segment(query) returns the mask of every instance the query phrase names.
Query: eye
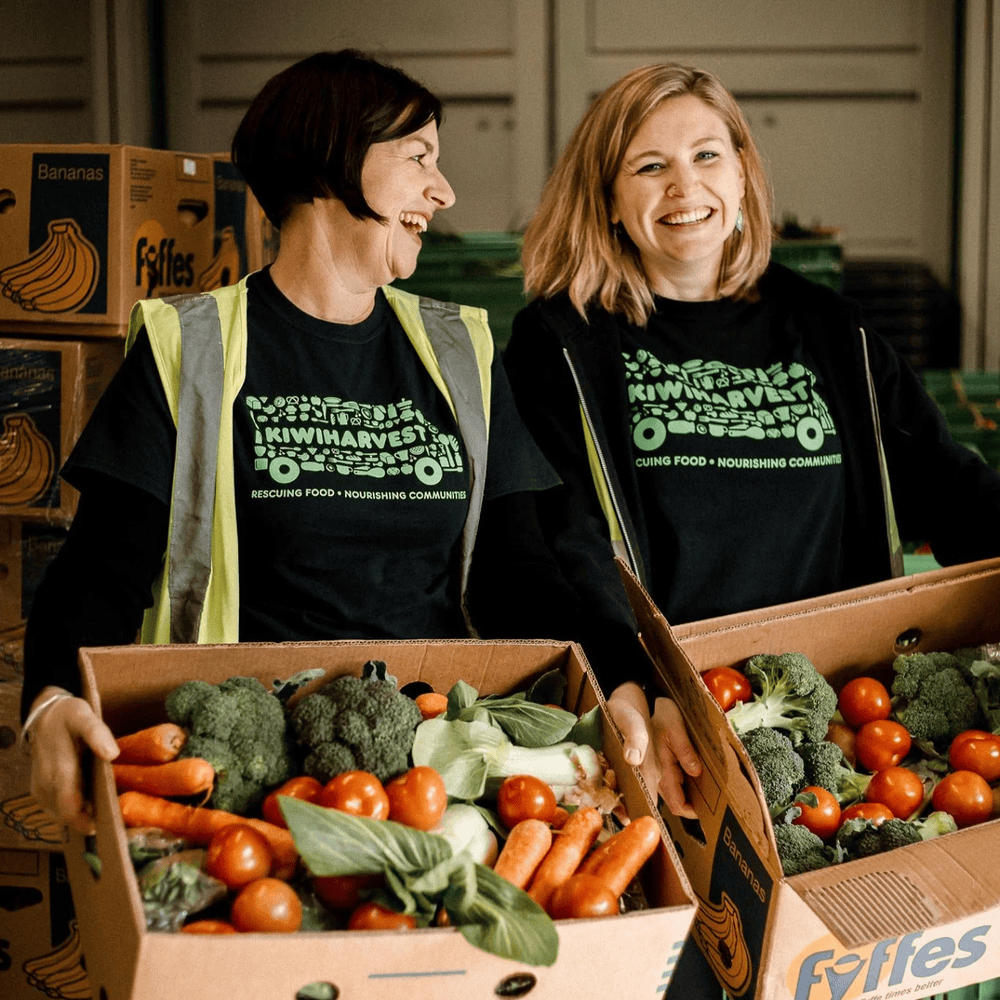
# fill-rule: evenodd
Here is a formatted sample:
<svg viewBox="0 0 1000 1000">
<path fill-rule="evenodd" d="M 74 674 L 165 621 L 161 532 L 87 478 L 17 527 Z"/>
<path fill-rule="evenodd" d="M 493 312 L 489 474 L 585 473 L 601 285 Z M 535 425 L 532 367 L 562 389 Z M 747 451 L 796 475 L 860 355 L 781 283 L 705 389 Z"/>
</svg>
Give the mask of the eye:
<svg viewBox="0 0 1000 1000">
<path fill-rule="evenodd" d="M 664 164 L 657 162 L 651 162 L 638 167 L 635 172 L 638 174 L 654 174 L 659 172 L 664 169 Z"/>
<path fill-rule="evenodd" d="M 695 159 L 702 162 L 711 161 L 718 158 L 720 154 L 718 152 L 711 150 L 702 150 L 697 153 Z"/>
</svg>

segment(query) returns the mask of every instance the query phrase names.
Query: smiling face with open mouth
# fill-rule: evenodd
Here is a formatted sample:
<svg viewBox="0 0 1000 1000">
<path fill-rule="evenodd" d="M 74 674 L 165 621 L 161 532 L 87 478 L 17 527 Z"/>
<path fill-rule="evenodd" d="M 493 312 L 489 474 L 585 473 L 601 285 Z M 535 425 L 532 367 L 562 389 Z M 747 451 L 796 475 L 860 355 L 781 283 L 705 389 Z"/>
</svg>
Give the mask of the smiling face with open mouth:
<svg viewBox="0 0 1000 1000">
<path fill-rule="evenodd" d="M 711 299 L 716 297 L 725 241 L 732 234 L 745 190 L 745 176 L 742 160 L 721 117 L 703 100 L 691 94 L 665 99 L 645 119 L 629 143 L 612 187 L 612 222 L 619 222 L 637 248 L 647 277 L 655 293 L 678 299 Z"/>
<path fill-rule="evenodd" d="M 432 121 L 420 129 L 399 139 L 373 144 L 369 149 L 362 168 L 361 183 L 366 202 L 387 221 L 363 220 L 364 238 L 356 246 L 359 256 L 371 271 L 374 284 L 386 284 L 397 278 L 407 278 L 414 272 L 422 243 L 421 238 L 436 211 L 450 207 L 456 199 L 452 188 L 438 168 L 438 138 L 436 124 Z"/>
</svg>

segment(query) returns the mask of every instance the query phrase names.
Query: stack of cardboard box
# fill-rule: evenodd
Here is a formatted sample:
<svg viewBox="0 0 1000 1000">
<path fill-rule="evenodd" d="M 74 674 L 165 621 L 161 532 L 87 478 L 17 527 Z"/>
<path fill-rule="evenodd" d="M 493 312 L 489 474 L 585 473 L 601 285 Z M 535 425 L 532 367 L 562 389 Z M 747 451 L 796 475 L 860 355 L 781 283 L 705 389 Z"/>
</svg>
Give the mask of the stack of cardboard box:
<svg viewBox="0 0 1000 1000">
<path fill-rule="evenodd" d="M 70 966 L 80 958 L 70 930 L 71 905 L 57 904 L 66 885 L 61 853 L 66 834 L 37 808 L 28 790 L 28 756 L 20 741 L 19 709 L 24 626 L 38 582 L 65 539 L 79 497 L 58 472 L 123 358 L 130 310 L 137 299 L 211 290 L 232 283 L 262 263 L 261 214 L 227 155 L 191 154 L 118 145 L 0 145 L 0 994 L 9 1000 L 36 996 L 46 983 L 33 980 L 34 959 L 64 949 Z M 69 975 L 62 996 L 88 996 L 90 991 Z M 40 963 L 65 970 L 59 960 Z"/>
</svg>

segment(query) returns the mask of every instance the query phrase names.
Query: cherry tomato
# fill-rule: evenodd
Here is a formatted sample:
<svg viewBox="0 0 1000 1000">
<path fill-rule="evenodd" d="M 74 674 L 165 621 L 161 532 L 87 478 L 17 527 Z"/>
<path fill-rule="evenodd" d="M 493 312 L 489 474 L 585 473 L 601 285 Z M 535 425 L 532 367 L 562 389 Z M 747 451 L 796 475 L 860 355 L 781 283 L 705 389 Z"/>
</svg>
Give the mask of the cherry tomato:
<svg viewBox="0 0 1000 1000">
<path fill-rule="evenodd" d="M 856 735 L 854 730 L 842 723 L 833 722 L 829 724 L 825 739 L 838 745 L 853 768 L 857 763 L 856 751 Z"/>
<path fill-rule="evenodd" d="M 877 772 L 899 764 L 909 752 L 911 745 L 911 737 L 904 726 L 892 720 L 885 719 L 867 722 L 857 731 L 855 744 L 857 760 L 860 765 L 869 771 Z"/>
<path fill-rule="evenodd" d="M 236 930 L 244 932 L 294 932 L 300 930 L 302 919 L 302 904 L 294 889 L 287 883 L 279 879 L 267 877 L 257 879 L 244 886 L 233 901 L 230 910 L 230 919 Z"/>
<path fill-rule="evenodd" d="M 288 828 L 277 800 L 279 796 L 288 796 L 312 803 L 316 803 L 323 788 L 322 783 L 312 776 L 300 775 L 290 779 L 278 788 L 267 795 L 262 804 L 262 815 L 265 820 L 283 828 Z"/>
<path fill-rule="evenodd" d="M 214 919 L 200 919 L 184 925 L 179 929 L 184 933 L 195 934 L 233 934 L 237 933 L 236 928 L 230 923 L 222 920 Z"/>
<path fill-rule="evenodd" d="M 317 801 L 319 805 L 354 815 L 380 820 L 389 818 L 389 800 L 383 784 L 375 775 L 365 771 L 355 770 L 341 773 L 329 780 L 323 788 Z"/>
<path fill-rule="evenodd" d="M 384 881 L 384 876 L 380 874 L 329 876 L 313 876 L 312 881 L 313 888 L 319 898 L 328 906 L 334 909 L 348 911 L 355 909 L 361 902 L 361 894 L 363 890 L 381 885 Z"/>
<path fill-rule="evenodd" d="M 234 823 L 217 830 L 207 843 L 204 865 L 205 871 L 231 889 L 236 889 L 270 874 L 274 861 L 273 854 L 265 837 L 249 825 Z"/>
<path fill-rule="evenodd" d="M 618 898 L 604 880 L 593 874 L 575 874 L 557 886 L 550 896 L 547 906 L 548 913 L 554 919 L 605 917 L 619 913 Z"/>
<path fill-rule="evenodd" d="M 817 799 L 817 806 L 811 806 L 801 801 L 794 803 L 803 811 L 791 822 L 804 826 L 819 837 L 825 840 L 833 836 L 839 828 L 841 821 L 841 807 L 835 796 L 825 788 L 810 785 L 805 787 L 800 794 L 814 794 Z"/>
<path fill-rule="evenodd" d="M 970 826 L 990 819 L 993 813 L 993 795 L 992 790 L 984 778 L 970 770 L 958 770 L 945 775 L 937 784 L 932 795 L 933 809 L 950 813 L 959 828 Z"/>
<path fill-rule="evenodd" d="M 556 815 L 557 803 L 554 791 L 548 783 L 532 775 L 513 775 L 507 777 L 501 784 L 497 794 L 496 808 L 502 822 L 510 829 L 519 821 L 530 818 L 537 819 L 549 824 Z"/>
<path fill-rule="evenodd" d="M 924 788 L 922 780 L 912 771 L 904 767 L 892 766 L 874 773 L 865 791 L 864 796 L 866 801 L 880 803 L 888 807 L 896 818 L 906 819 L 918 809 L 924 799 Z"/>
<path fill-rule="evenodd" d="M 417 925 L 413 915 L 394 911 L 373 902 L 366 902 L 357 907 L 352 913 L 348 921 L 348 929 L 355 930 L 401 930 L 412 929 Z"/>
<path fill-rule="evenodd" d="M 841 824 L 853 819 L 869 819 L 877 825 L 888 819 L 894 818 L 893 811 L 883 804 L 875 802 L 859 802 L 844 808 L 841 813 Z"/>
<path fill-rule="evenodd" d="M 749 679 L 741 672 L 731 667 L 721 666 L 709 670 L 701 675 L 703 680 L 711 693 L 723 711 L 727 711 L 739 701 L 745 702 L 751 700 L 753 696 L 753 692 Z"/>
<path fill-rule="evenodd" d="M 392 779 L 386 787 L 389 804 L 389 819 L 418 830 L 429 830 L 437 825 L 447 806 L 447 791 L 440 775 L 434 768 L 427 766 L 416 766 Z"/>
<path fill-rule="evenodd" d="M 973 771 L 985 779 L 990 784 L 1000 779 L 1000 736 L 981 730 L 968 730 L 955 737 L 951 744 L 949 752 L 949 761 L 952 769 Z"/>
<path fill-rule="evenodd" d="M 864 676 L 853 678 L 842 687 L 838 696 L 838 708 L 846 724 L 856 730 L 862 727 L 865 723 L 876 720 L 887 719 L 891 711 L 891 696 L 885 686 L 875 678 Z"/>
</svg>

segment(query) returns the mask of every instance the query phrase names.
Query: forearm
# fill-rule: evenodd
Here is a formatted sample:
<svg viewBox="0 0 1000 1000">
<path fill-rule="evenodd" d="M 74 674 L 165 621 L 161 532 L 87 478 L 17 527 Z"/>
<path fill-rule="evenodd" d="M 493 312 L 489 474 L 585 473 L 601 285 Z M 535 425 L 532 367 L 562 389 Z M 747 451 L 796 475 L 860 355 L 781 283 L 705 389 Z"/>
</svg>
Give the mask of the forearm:
<svg viewBox="0 0 1000 1000">
<path fill-rule="evenodd" d="M 103 479 L 99 485 L 84 492 L 65 544 L 50 565 L 34 597 L 25 633 L 25 667 L 21 706 L 22 721 L 46 688 L 58 688 L 77 694 L 81 689 L 77 660 L 79 647 L 133 643 L 145 609 L 151 602 L 151 585 L 159 570 L 165 545 L 168 515 L 166 505 L 140 490 Z"/>
</svg>

